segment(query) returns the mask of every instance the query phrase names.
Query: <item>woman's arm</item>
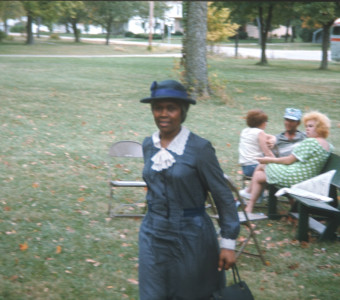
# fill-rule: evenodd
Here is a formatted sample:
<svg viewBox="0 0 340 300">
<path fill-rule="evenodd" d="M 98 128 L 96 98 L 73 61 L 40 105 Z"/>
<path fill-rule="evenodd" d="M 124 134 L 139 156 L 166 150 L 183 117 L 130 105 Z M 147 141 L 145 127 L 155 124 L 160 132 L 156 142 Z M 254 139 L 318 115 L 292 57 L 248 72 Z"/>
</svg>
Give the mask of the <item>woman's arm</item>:
<svg viewBox="0 0 340 300">
<path fill-rule="evenodd" d="M 297 161 L 297 159 L 292 153 L 291 155 L 283 157 L 270 157 L 266 156 L 266 157 L 258 158 L 256 159 L 260 162 L 258 163 L 264 164 L 273 163 L 289 165 Z"/>
<path fill-rule="evenodd" d="M 268 135 L 263 131 L 261 131 L 258 135 L 258 139 L 260 147 L 265 156 L 274 157 L 274 155 L 268 145 L 268 139 L 269 135 Z"/>
</svg>

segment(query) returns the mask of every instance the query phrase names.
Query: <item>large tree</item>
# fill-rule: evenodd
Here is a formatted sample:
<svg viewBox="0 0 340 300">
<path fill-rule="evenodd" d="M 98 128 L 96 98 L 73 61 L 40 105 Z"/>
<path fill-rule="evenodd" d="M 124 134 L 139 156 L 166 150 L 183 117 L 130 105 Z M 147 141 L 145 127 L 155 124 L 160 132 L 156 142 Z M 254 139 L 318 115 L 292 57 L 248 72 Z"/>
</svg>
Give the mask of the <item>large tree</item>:
<svg viewBox="0 0 340 300">
<path fill-rule="evenodd" d="M 169 8 L 166 3 L 167 2 L 159 1 L 152 1 L 154 2 L 153 11 L 153 17 L 156 19 L 164 19 L 165 12 L 169 9 Z M 139 1 L 138 4 L 137 10 L 137 14 L 143 21 L 145 25 L 148 22 L 149 18 L 149 2 L 151 1 Z M 146 30 L 147 26 L 144 26 L 144 30 Z"/>
<path fill-rule="evenodd" d="M 206 40 L 207 30 L 207 2 L 195 1 L 187 1 L 184 6 L 184 18 L 185 16 L 183 47 L 183 60 L 185 71 L 185 84 L 193 97 L 202 96 L 208 96 L 210 93 L 208 80 Z"/>
<path fill-rule="evenodd" d="M 9 28 L 7 22 L 7 20 L 11 19 L 15 19 L 23 15 L 24 13 L 23 8 L 20 2 L 18 1 L 0 1 L 0 20 L 2 20 L 4 24 L 4 31 L 7 35 L 8 34 L 8 30 Z"/>
<path fill-rule="evenodd" d="M 78 23 L 82 21 L 87 21 L 88 19 L 87 12 L 83 1 L 61 1 L 60 4 L 60 9 L 62 13 L 62 16 L 64 23 L 65 21 L 71 24 L 73 32 L 75 37 L 75 41 L 76 43 L 80 42 L 80 31 L 77 26 Z"/>
<path fill-rule="evenodd" d="M 239 26 L 238 24 L 230 22 L 230 10 L 227 8 L 223 8 L 219 9 L 215 6 L 213 6 L 213 2 L 209 2 L 208 5 L 207 31 L 207 41 L 213 49 L 214 44 L 226 41 L 228 40 L 228 38 L 235 35 Z"/>
<path fill-rule="evenodd" d="M 324 70 L 328 68 L 328 54 L 330 35 L 330 29 L 335 20 L 340 17 L 340 1 L 336 2 L 303 2 L 296 5 L 296 10 L 301 16 L 304 22 L 304 25 L 310 27 L 319 27 L 323 29 L 322 42 L 322 54 L 321 63 L 319 69 Z"/>
<path fill-rule="evenodd" d="M 42 1 L 20 1 L 25 12 L 27 18 L 26 29 L 26 44 L 30 45 L 34 44 L 33 29 L 33 22 L 38 23 L 38 18 L 44 18 L 50 24 L 57 20 L 58 11 L 57 8 L 59 5 L 59 1 L 50 1 L 44 0 L 46 1 L 40 0 Z"/>
<path fill-rule="evenodd" d="M 267 65 L 268 63 L 266 52 L 267 42 L 268 38 L 268 34 L 273 28 L 275 26 L 283 22 L 282 21 L 279 16 L 283 10 L 285 12 L 288 7 L 288 2 L 280 1 L 226 1 L 224 2 L 216 2 L 215 6 L 222 7 L 227 7 L 231 9 L 231 16 L 233 21 L 243 25 L 251 22 L 255 23 L 258 27 L 259 31 L 259 39 L 261 47 L 261 57 L 260 62 L 257 63 L 260 65 Z"/>
<path fill-rule="evenodd" d="M 22 4 L 27 18 L 26 29 L 26 44 L 30 45 L 34 44 L 33 29 L 33 22 L 35 17 L 39 16 L 39 9 L 40 9 L 38 1 L 21 1 Z"/>
<path fill-rule="evenodd" d="M 98 24 L 102 26 L 106 31 L 106 45 L 109 45 L 110 36 L 114 25 L 119 25 L 127 22 L 130 18 L 134 16 L 140 3 L 133 1 L 90 1 L 85 3 L 88 8 L 88 13 L 90 17 L 94 24 Z"/>
</svg>

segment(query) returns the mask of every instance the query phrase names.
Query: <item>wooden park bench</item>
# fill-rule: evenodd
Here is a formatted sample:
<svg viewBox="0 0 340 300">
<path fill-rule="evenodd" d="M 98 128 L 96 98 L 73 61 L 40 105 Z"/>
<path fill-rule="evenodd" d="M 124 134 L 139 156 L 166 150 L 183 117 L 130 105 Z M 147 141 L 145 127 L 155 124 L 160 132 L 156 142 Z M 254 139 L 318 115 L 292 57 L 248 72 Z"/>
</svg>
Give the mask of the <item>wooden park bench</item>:
<svg viewBox="0 0 340 300">
<path fill-rule="evenodd" d="M 337 170 L 332 179 L 329 191 L 329 197 L 334 199 L 329 203 L 310 199 L 305 197 L 290 194 L 284 195 L 296 200 L 298 213 L 292 212 L 288 213 L 293 217 L 298 219 L 298 226 L 297 239 L 300 241 L 308 241 L 308 229 L 311 229 L 319 233 L 319 240 L 337 240 L 336 230 L 340 222 L 340 211 L 338 207 L 337 190 L 340 189 L 340 156 L 332 153 L 326 163 L 321 173 L 320 174 L 333 170 Z M 278 188 L 273 185 L 269 185 L 268 210 L 268 215 L 269 219 L 278 219 L 282 217 L 277 211 L 277 204 L 278 200 L 275 194 L 277 192 Z M 311 215 L 316 216 L 320 219 L 320 217 L 326 221 L 326 225 L 311 217 Z"/>
</svg>

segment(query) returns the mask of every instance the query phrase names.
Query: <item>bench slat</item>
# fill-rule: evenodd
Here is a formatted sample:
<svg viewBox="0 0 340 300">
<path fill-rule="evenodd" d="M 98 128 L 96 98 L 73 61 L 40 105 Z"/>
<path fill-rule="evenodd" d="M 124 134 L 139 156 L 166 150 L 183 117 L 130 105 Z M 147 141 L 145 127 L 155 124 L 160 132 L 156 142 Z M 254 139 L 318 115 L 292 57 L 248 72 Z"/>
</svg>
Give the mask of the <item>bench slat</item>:
<svg viewBox="0 0 340 300">
<path fill-rule="evenodd" d="M 337 209 L 326 203 L 322 201 L 313 200 L 308 198 L 303 197 L 291 194 L 288 195 L 302 203 L 306 206 L 324 210 L 328 211 L 332 211 L 336 213 L 340 213 L 340 211 Z"/>
<path fill-rule="evenodd" d="M 310 229 L 311 229 L 321 234 L 325 231 L 326 227 L 325 225 L 319 222 L 313 218 L 311 217 L 309 217 L 308 224 Z M 299 214 L 297 213 L 291 212 L 288 214 L 297 219 L 299 219 Z"/>
</svg>

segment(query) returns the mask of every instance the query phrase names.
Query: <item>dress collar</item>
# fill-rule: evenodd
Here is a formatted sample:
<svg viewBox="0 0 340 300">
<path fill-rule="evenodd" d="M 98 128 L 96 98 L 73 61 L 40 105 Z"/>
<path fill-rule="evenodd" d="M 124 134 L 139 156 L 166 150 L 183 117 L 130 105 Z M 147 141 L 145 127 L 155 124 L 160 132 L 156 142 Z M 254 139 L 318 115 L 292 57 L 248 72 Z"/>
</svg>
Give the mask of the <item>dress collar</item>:
<svg viewBox="0 0 340 300">
<path fill-rule="evenodd" d="M 190 132 L 187 128 L 182 126 L 181 130 L 177 135 L 171 142 L 166 149 L 171 151 L 177 154 L 178 155 L 182 155 L 184 152 L 187 140 L 189 136 Z M 155 147 L 160 149 L 162 148 L 160 142 L 160 133 L 161 132 L 157 131 L 152 136 L 153 143 Z"/>
<path fill-rule="evenodd" d="M 160 135 L 159 131 L 155 132 L 152 136 L 153 143 L 156 148 L 160 149 L 151 159 L 153 162 L 152 169 L 158 171 L 165 169 L 167 169 L 173 165 L 176 161 L 172 154 L 168 150 L 172 151 L 178 155 L 183 155 L 185 148 L 190 132 L 188 129 L 182 126 L 181 130 L 168 146 L 167 148 L 162 148 L 160 141 Z"/>
</svg>

